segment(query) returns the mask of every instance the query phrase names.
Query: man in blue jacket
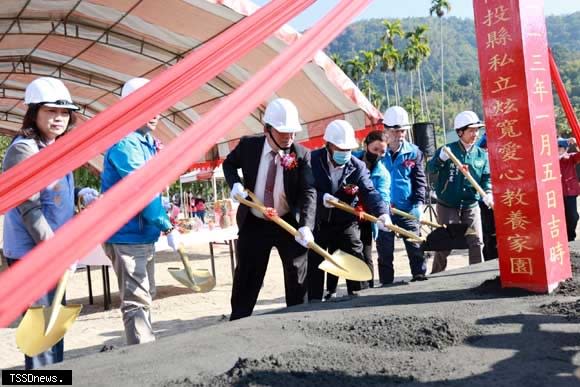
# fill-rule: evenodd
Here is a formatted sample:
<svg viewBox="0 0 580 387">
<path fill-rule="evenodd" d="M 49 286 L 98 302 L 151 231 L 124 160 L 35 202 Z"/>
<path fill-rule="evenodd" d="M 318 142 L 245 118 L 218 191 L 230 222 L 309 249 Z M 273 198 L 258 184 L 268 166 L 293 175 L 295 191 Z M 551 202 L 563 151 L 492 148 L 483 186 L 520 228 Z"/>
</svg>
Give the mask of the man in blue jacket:
<svg viewBox="0 0 580 387">
<path fill-rule="evenodd" d="M 339 249 L 363 260 L 363 246 L 361 241 L 358 220 L 356 216 L 333 207 L 328 201 L 338 199 L 354 207 L 361 201 L 368 212 L 373 215 L 379 217 L 379 228 L 386 230 L 386 225 L 391 224 L 389 210 L 371 181 L 369 172 L 363 161 L 352 157 L 352 150 L 358 147 L 352 126 L 345 120 L 335 120 L 330 123 L 325 130 L 324 139 L 326 143 L 325 147 L 312 152 L 311 166 L 314 177 L 314 185 L 317 191 L 316 223 L 314 233 L 314 239 L 322 248 L 327 250 L 331 253 Z M 308 261 L 308 298 L 310 302 L 317 302 L 322 300 L 324 284 L 324 272 L 317 268 L 324 258 L 309 250 Z M 327 280 L 328 295 L 324 298 L 329 299 L 335 296 L 338 278 L 328 273 Z M 356 291 L 361 289 L 361 282 L 347 280 L 348 295 L 356 295 Z"/>
<path fill-rule="evenodd" d="M 410 125 L 407 112 L 402 107 L 394 106 L 386 110 L 383 123 L 388 137 L 389 143 L 386 155 L 382 159 L 383 163 L 391 175 L 391 202 L 394 208 L 410 213 L 418 219 L 414 220 L 395 215 L 392 218 L 393 223 L 416 234 L 420 233 L 420 225 L 419 221 L 422 215 L 426 189 L 426 181 L 423 154 L 416 145 L 410 143 L 405 138 Z M 418 243 L 405 239 L 404 243 L 408 255 L 413 281 L 421 281 L 426 280 L 426 262 L 424 254 Z M 379 281 L 384 285 L 392 283 L 394 279 L 394 233 L 389 233 L 388 247 L 386 259 L 379 258 Z"/>
<path fill-rule="evenodd" d="M 152 328 L 150 309 L 155 292 L 154 263 L 155 243 L 162 232 L 166 235 L 170 246 L 175 250 L 178 244 L 179 234 L 172 226 L 162 204 L 160 195 L 157 195 L 147 206 L 107 240 L 103 247 L 113 264 L 118 280 L 126 339 L 129 345 L 155 341 L 155 336 Z M 109 189 L 126 176 L 141 167 L 157 153 L 155 142 L 150 132 L 156 129 L 159 117 L 154 117 L 149 122 L 114 145 L 105 153 L 102 176 L 102 193 Z M 147 83 L 147 79 L 135 78 L 128 81 L 122 89 L 122 98 Z"/>
</svg>

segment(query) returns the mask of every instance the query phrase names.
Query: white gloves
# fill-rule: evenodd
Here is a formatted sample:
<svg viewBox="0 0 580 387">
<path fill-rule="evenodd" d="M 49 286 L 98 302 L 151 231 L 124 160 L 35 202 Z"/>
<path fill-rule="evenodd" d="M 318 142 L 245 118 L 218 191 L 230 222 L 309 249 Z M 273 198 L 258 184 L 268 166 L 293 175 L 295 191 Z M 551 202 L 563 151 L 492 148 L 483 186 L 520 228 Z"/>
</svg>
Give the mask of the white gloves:
<svg viewBox="0 0 580 387">
<path fill-rule="evenodd" d="M 411 209 L 410 214 L 417 218 L 418 221 L 420 221 L 423 215 L 424 211 L 424 205 L 422 204 L 417 204 Z"/>
<path fill-rule="evenodd" d="M 244 187 L 241 183 L 237 182 L 233 186 L 231 190 L 231 199 L 238 204 L 237 195 L 244 199 L 249 195 L 245 192 L 245 188 Z"/>
<path fill-rule="evenodd" d="M 448 160 L 449 160 L 449 156 L 445 150 L 445 147 L 442 147 L 440 151 L 439 156 L 440 160 L 444 162 Z"/>
<path fill-rule="evenodd" d="M 166 236 L 167 238 L 167 242 L 170 247 L 176 252 L 181 243 L 181 235 L 178 230 L 174 229 Z"/>
<path fill-rule="evenodd" d="M 298 229 L 299 234 L 295 236 L 295 240 L 301 245 L 306 248 L 308 248 L 308 243 L 314 241 L 314 238 L 312 232 L 309 227 L 305 226 L 302 227 Z"/>
<path fill-rule="evenodd" d="M 483 201 L 490 209 L 493 208 L 494 202 L 493 197 L 491 193 L 486 193 L 486 195 L 484 195 L 482 199 Z"/>
<path fill-rule="evenodd" d="M 82 188 L 78 193 L 78 196 L 82 205 L 86 207 L 96 199 L 99 197 L 99 192 L 94 189 L 89 187 L 84 187 L 86 188 Z"/>
<path fill-rule="evenodd" d="M 332 195 L 328 193 L 325 193 L 323 196 L 323 205 L 327 208 L 333 208 L 335 207 L 327 202 L 329 201 L 338 201 L 338 199 Z"/>
<path fill-rule="evenodd" d="M 387 226 L 392 225 L 392 222 L 389 214 L 383 214 L 377 219 L 379 220 L 377 223 L 378 226 L 381 231 L 385 231 L 388 232 L 390 231 Z"/>
</svg>

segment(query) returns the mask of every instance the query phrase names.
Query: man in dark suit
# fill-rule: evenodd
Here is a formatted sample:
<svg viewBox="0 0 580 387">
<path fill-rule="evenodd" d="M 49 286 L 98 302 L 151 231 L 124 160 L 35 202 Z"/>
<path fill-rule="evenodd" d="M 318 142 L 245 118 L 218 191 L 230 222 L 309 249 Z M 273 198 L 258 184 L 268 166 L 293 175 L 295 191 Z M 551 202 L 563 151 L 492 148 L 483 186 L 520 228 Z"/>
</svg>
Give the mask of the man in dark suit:
<svg viewBox="0 0 580 387">
<path fill-rule="evenodd" d="M 327 203 L 328 200 L 337 199 L 356 207 L 361 201 L 366 211 L 380 218 L 378 225 L 381 230 L 388 231 L 385 227 L 391 223 L 389 210 L 379 193 L 375 189 L 370 179 L 370 174 L 364 162 L 352 157 L 351 150 L 358 147 L 352 126 L 345 120 L 335 120 L 330 123 L 325 130 L 324 139 L 326 143 L 325 147 L 312 152 L 312 167 L 317 193 L 317 204 L 315 233 L 317 244 L 331 253 L 339 249 L 358 258 L 363 260 L 363 246 L 361 241 L 357 217 L 338 209 Z M 311 250 L 308 259 L 308 298 L 310 302 L 322 301 L 324 280 L 324 272 L 317 268 L 322 261 L 322 257 Z M 327 300 L 335 297 L 338 278 L 331 274 L 327 274 Z M 354 296 L 361 287 L 361 282 L 347 280 L 348 295 Z"/>
<path fill-rule="evenodd" d="M 313 240 L 312 230 L 314 223 L 316 203 L 316 196 L 310 162 L 310 152 L 305 148 L 294 143 L 295 133 L 301 130 L 297 109 L 291 101 L 279 98 L 268 104 L 264 117 L 264 135 L 243 138 L 227 157 L 223 164 L 225 178 L 232 190 L 232 200 L 239 196 L 246 198 L 245 188 L 251 190 L 268 207 L 274 208 L 280 217 L 299 230 L 300 235 L 295 238 L 275 223 L 265 218 L 260 212 L 243 205 L 238 208 L 237 221 L 239 232 L 237 247 L 238 262 L 234 276 L 231 301 L 232 313 L 229 320 L 235 320 L 251 315 L 263 282 L 272 247 L 276 247 L 283 262 L 286 305 L 290 306 L 304 303 L 306 293 L 307 255 L 307 243 Z M 242 171 L 243 183 L 237 171 L 240 167 Z"/>
</svg>

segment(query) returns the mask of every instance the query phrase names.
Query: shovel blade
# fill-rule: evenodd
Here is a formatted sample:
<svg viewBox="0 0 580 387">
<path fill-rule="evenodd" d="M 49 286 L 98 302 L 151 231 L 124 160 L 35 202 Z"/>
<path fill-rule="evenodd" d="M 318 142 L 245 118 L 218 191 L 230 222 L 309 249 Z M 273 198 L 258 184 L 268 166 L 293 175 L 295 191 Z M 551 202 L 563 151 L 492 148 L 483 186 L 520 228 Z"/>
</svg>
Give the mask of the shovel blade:
<svg viewBox="0 0 580 387">
<path fill-rule="evenodd" d="M 198 269 L 192 270 L 193 274 L 193 281 L 191 281 L 185 269 L 169 268 L 168 270 L 171 275 L 180 283 L 186 287 L 197 293 L 206 293 L 212 290 L 215 286 L 215 279 L 208 270 L 204 269 Z"/>
<path fill-rule="evenodd" d="M 35 356 L 49 349 L 64 337 L 67 331 L 77 318 L 82 308 L 82 305 L 67 305 L 60 308 L 52 328 L 45 333 L 50 313 L 50 308 L 39 306 L 29 308 L 18 326 L 16 333 L 16 342 L 19 349 L 28 356 Z"/>
<path fill-rule="evenodd" d="M 336 276 L 355 281 L 367 281 L 372 279 L 372 274 L 370 269 L 365 262 L 358 258 L 337 249 L 332 255 L 332 259 L 341 267 L 339 267 L 328 260 L 324 260 L 318 267 L 320 269 Z"/>
<path fill-rule="evenodd" d="M 425 251 L 443 251 L 459 249 L 467 249 L 468 247 L 465 236 L 468 231 L 469 226 L 465 224 L 447 224 L 446 226 L 437 228 L 427 235 L 426 241 L 422 244 L 422 249 Z"/>
</svg>

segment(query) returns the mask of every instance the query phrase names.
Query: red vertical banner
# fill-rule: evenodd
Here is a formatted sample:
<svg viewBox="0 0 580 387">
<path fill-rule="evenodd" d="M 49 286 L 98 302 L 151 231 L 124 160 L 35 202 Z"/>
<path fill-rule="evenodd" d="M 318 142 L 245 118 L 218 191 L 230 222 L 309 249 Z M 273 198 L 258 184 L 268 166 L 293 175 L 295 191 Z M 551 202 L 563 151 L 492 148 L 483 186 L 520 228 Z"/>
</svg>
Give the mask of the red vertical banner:
<svg viewBox="0 0 580 387">
<path fill-rule="evenodd" d="M 516 287 L 538 292 L 550 292 L 559 282 L 571 277 L 571 269 L 563 203 L 555 125 L 543 0 L 474 0 L 475 24 L 481 78 L 484 112 L 488 137 L 488 145 L 493 187 L 501 282 L 503 287 Z"/>
</svg>

